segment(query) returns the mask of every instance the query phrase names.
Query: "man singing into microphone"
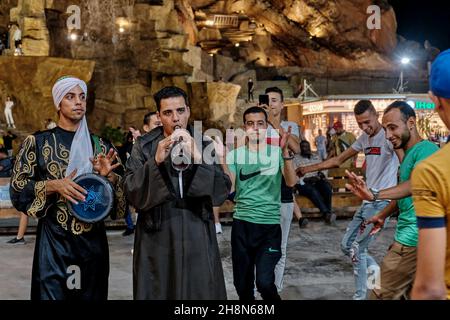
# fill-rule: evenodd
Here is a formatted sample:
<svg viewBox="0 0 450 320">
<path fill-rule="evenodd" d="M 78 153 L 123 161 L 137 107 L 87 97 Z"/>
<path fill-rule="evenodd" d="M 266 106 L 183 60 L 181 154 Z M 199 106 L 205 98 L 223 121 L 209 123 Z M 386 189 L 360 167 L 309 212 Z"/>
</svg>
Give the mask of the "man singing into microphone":
<svg viewBox="0 0 450 320">
<path fill-rule="evenodd" d="M 194 130 L 188 125 L 190 110 L 186 93 L 178 87 L 165 87 L 154 96 L 162 126 L 137 139 L 127 163 L 125 190 L 128 200 L 140 213 L 137 220 L 133 265 L 133 287 L 134 299 L 145 300 L 226 299 L 226 293 L 223 272 L 216 235 L 213 217 L 213 206 L 220 206 L 226 199 L 231 186 L 230 180 L 218 164 L 206 164 L 202 160 L 201 150 L 207 143 L 197 145 L 193 138 Z M 176 165 L 184 163 L 185 168 Z M 191 164 L 185 163 L 188 158 Z"/>
</svg>

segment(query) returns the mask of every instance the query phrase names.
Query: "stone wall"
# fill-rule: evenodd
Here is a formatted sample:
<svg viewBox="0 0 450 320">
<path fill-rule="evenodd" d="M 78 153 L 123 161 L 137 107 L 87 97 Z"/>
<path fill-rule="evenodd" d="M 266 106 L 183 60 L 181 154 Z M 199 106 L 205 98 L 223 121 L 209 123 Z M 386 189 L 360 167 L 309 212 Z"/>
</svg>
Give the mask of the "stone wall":
<svg viewBox="0 0 450 320">
<path fill-rule="evenodd" d="M 46 9 L 46 0 L 19 0 L 16 7 L 12 8 L 10 12 L 10 17 L 11 21 L 17 23 L 22 32 L 22 48 L 25 55 L 32 56 L 48 56 L 49 54 L 50 43 L 49 34 L 46 24 L 45 7 Z"/>
<path fill-rule="evenodd" d="M 53 101 L 51 92 L 54 82 L 62 76 L 69 74 L 76 76 L 88 82 L 91 78 L 94 71 L 95 63 L 91 61 L 84 61 L 69 59 L 42 57 L 28 57 L 0 56 L 0 91 L 1 103 L 3 107 L 7 95 L 11 96 L 15 104 L 13 110 L 13 114 L 15 121 L 17 127 L 29 132 L 44 129 L 44 119 L 51 118 L 57 121 L 57 115 Z M 90 106 L 94 103 L 91 98 L 87 102 Z M 0 116 L 3 122 L 5 122 L 3 112 Z M 92 110 L 88 107 L 88 113 L 91 114 Z M 92 96 L 92 92 L 89 93 L 88 97 Z"/>
<path fill-rule="evenodd" d="M 1 0 L 0 3 L 0 31 L 1 33 L 6 32 L 8 23 L 10 22 L 10 11 L 13 7 L 17 6 L 18 0 Z"/>
<path fill-rule="evenodd" d="M 393 59 L 397 45 L 395 13 L 385 0 L 376 1 L 382 4 L 382 32 L 366 29 L 367 7 L 374 1 L 366 0 L 325 1 L 321 0 L 223 0 L 219 1 L 201 0 L 175 0 L 153 1 L 118 0 L 3 0 L 0 6 L 0 22 L 6 18 L 4 12 L 10 9 L 10 20 L 18 22 L 23 31 L 23 49 L 27 56 L 50 56 L 77 60 L 96 67 L 89 76 L 91 95 L 90 121 L 93 131 L 99 131 L 106 125 L 117 127 L 141 126 L 143 115 L 155 107 L 152 95 L 164 86 L 177 85 L 188 92 L 193 108 L 193 118 L 207 120 L 210 125 L 232 126 L 234 116 L 242 111 L 235 106 L 240 87 L 245 89 L 249 77 L 267 81 L 280 76 L 290 78 L 292 86 L 296 89 L 298 80 L 306 77 L 316 84 L 320 92 L 330 92 L 330 86 L 337 90 L 352 88 L 356 90 L 381 91 L 384 83 L 395 82 L 398 75 L 398 66 Z M 237 47 L 227 48 L 212 56 L 200 48 L 203 40 L 220 39 L 222 34 L 219 30 L 199 28 L 195 17 L 202 12 L 245 15 L 249 20 L 239 26 L 241 32 L 254 28 L 254 37 Z M 81 8 L 81 29 L 73 31 L 77 36 L 76 41 L 69 40 L 66 24 L 69 14 L 65 12 L 71 4 Z M 347 86 L 339 77 L 353 81 L 355 73 L 361 85 Z M 373 86 L 367 84 L 374 78 L 364 73 L 381 72 Z M 424 77 L 417 71 L 419 86 Z M 216 82 L 221 78 L 230 84 Z M 65 69 L 48 70 L 55 73 Z M 22 64 L 14 60 L 16 68 Z M 21 104 L 28 108 L 28 102 Z"/>
</svg>

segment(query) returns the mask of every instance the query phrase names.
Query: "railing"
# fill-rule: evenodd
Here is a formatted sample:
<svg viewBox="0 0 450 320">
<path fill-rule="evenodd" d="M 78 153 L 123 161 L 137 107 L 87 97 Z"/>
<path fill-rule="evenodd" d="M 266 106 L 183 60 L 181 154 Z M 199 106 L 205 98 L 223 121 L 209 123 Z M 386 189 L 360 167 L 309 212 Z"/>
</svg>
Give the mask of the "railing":
<svg viewBox="0 0 450 320">
<path fill-rule="evenodd" d="M 238 16 L 228 15 L 214 15 L 214 26 L 219 28 L 230 27 L 237 28 L 239 25 L 239 20 Z"/>
</svg>

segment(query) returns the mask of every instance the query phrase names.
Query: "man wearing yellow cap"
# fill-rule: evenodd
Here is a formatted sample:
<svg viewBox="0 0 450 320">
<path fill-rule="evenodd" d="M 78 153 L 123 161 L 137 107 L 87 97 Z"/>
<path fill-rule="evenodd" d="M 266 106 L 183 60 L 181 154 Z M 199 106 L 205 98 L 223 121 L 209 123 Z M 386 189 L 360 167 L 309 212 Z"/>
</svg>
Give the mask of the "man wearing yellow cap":
<svg viewBox="0 0 450 320">
<path fill-rule="evenodd" d="M 117 202 L 115 212 L 118 216 L 123 215 L 124 205 L 121 177 L 112 171 L 120 169 L 120 163 L 117 163 L 115 149 L 111 144 L 90 134 L 86 122 L 86 106 L 87 86 L 84 81 L 71 77 L 63 77 L 56 82 L 52 91 L 54 103 L 59 115 L 58 127 L 28 136 L 23 143 L 17 157 L 11 180 L 10 194 L 13 205 L 17 210 L 39 219 L 32 273 L 31 300 L 106 300 L 108 291 L 109 255 L 105 227 L 103 222 L 87 223 L 80 221 L 68 211 L 68 202 L 76 203 L 86 200 L 86 190 L 72 180 L 81 174 L 96 172 L 102 176 L 107 177 L 114 187 Z"/>
</svg>

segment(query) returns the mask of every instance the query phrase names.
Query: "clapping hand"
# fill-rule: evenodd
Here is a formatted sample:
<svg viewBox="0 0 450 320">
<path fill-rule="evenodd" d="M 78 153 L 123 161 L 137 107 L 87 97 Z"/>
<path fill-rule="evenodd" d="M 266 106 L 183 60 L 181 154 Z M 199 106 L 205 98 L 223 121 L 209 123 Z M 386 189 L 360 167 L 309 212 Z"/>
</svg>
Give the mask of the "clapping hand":
<svg viewBox="0 0 450 320">
<path fill-rule="evenodd" d="M 90 159 L 91 163 L 92 161 L 94 171 L 98 172 L 98 174 L 105 177 L 109 175 L 115 169 L 120 166 L 120 162 L 113 165 L 113 163 L 117 158 L 117 152 L 115 152 L 115 150 L 111 148 L 106 156 L 103 153 L 98 155 L 95 157 Z"/>
</svg>

